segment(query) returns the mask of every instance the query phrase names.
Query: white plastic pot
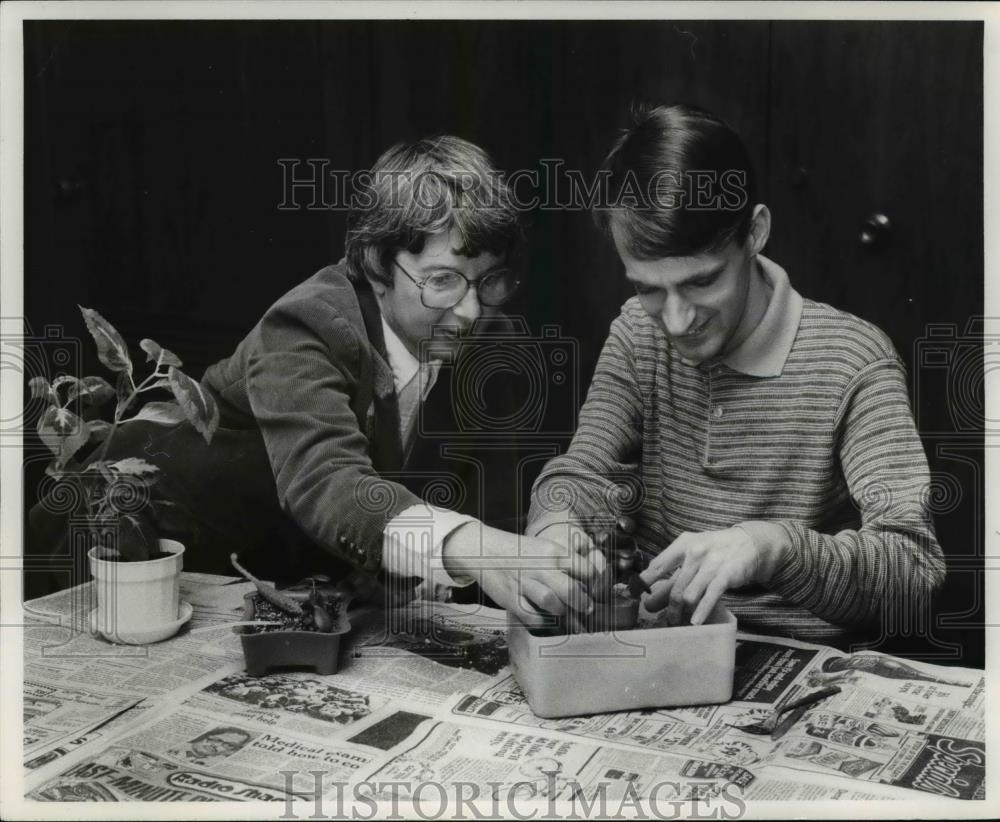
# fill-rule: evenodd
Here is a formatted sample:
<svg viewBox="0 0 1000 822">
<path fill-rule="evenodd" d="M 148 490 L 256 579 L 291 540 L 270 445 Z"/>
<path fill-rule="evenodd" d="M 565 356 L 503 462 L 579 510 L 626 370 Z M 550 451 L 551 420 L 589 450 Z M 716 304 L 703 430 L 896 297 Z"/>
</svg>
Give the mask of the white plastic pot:
<svg viewBox="0 0 1000 822">
<path fill-rule="evenodd" d="M 97 596 L 97 607 L 91 616 L 92 628 L 110 641 L 131 644 L 145 644 L 162 640 L 176 633 L 190 615 L 190 606 L 183 610 L 179 597 L 179 576 L 183 566 L 184 544 L 168 539 L 159 539 L 159 550 L 170 556 L 139 562 L 114 561 L 102 558 L 108 551 L 100 547 L 92 548 L 88 553 Z"/>
</svg>

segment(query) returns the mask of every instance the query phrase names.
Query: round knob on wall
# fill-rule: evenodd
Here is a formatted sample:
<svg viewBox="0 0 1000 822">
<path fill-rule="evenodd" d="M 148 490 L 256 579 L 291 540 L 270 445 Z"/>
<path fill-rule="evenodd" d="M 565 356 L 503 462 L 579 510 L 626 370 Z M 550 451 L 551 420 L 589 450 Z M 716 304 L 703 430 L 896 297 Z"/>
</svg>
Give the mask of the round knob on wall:
<svg viewBox="0 0 1000 822">
<path fill-rule="evenodd" d="M 891 221 L 885 214 L 879 213 L 874 213 L 863 222 L 860 230 L 858 239 L 861 244 L 867 246 L 873 246 L 882 242 L 888 237 L 891 229 Z"/>
</svg>

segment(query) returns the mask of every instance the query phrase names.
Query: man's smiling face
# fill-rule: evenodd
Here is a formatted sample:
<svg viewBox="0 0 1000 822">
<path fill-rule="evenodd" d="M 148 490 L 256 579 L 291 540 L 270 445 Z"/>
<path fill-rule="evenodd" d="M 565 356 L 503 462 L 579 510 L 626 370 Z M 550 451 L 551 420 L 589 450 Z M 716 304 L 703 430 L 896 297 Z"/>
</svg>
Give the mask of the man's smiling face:
<svg viewBox="0 0 1000 822">
<path fill-rule="evenodd" d="M 733 239 L 721 249 L 690 256 L 667 257 L 653 260 L 640 260 L 631 255 L 618 225 L 612 220 L 612 234 L 617 251 L 624 265 L 626 277 L 634 286 L 643 309 L 658 323 L 681 356 L 689 362 L 700 363 L 723 356 L 738 346 L 753 330 L 766 308 L 765 288 L 755 269 L 756 254 L 766 238 L 767 226 L 757 225 L 755 220 L 755 225 L 746 241 L 741 244 Z"/>
<path fill-rule="evenodd" d="M 476 288 L 470 288 L 458 304 L 448 309 L 427 308 L 421 300 L 421 289 L 410 277 L 421 283 L 430 283 L 435 276 L 458 272 L 474 284 L 487 274 L 505 267 L 504 257 L 486 252 L 474 257 L 463 256 L 456 251 L 463 246 L 461 237 L 453 230 L 429 236 L 422 250 L 416 254 L 403 250 L 396 255 L 392 268 L 393 284 L 392 288 L 376 281 L 372 282 L 382 313 L 387 323 L 414 356 L 421 357 L 421 340 L 434 341 L 422 352 L 429 357 L 440 358 L 456 352 L 463 336 L 467 335 L 478 316 L 495 310 L 480 304 Z"/>
</svg>

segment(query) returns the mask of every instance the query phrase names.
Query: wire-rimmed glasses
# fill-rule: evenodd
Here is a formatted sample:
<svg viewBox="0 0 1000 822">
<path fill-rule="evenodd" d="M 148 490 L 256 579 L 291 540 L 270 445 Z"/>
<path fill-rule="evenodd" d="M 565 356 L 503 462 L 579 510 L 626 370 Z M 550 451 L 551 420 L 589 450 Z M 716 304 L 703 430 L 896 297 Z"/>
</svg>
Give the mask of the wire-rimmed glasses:
<svg viewBox="0 0 1000 822">
<path fill-rule="evenodd" d="M 420 290 L 422 304 L 426 307 L 440 310 L 453 308 L 463 300 L 470 287 L 476 287 L 478 300 L 483 306 L 498 307 L 507 302 L 517 289 L 520 283 L 514 271 L 508 268 L 496 269 L 488 273 L 476 281 L 471 281 L 460 272 L 449 270 L 434 272 L 422 280 L 418 280 L 396 260 L 395 264 Z"/>
</svg>

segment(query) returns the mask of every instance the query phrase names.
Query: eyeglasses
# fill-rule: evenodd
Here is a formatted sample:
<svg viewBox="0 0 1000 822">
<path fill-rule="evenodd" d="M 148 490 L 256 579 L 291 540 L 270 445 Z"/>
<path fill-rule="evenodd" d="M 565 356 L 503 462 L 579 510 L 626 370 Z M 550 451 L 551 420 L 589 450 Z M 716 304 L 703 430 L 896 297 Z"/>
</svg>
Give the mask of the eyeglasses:
<svg viewBox="0 0 1000 822">
<path fill-rule="evenodd" d="M 518 288 L 520 281 L 512 270 L 505 268 L 492 271 L 476 281 L 471 281 L 458 271 L 442 271 L 434 273 L 422 280 L 418 280 L 396 260 L 395 264 L 420 290 L 422 304 L 426 307 L 436 309 L 449 309 L 459 304 L 464 298 L 471 286 L 476 288 L 478 300 L 484 306 L 497 307 L 508 301 Z"/>
</svg>

